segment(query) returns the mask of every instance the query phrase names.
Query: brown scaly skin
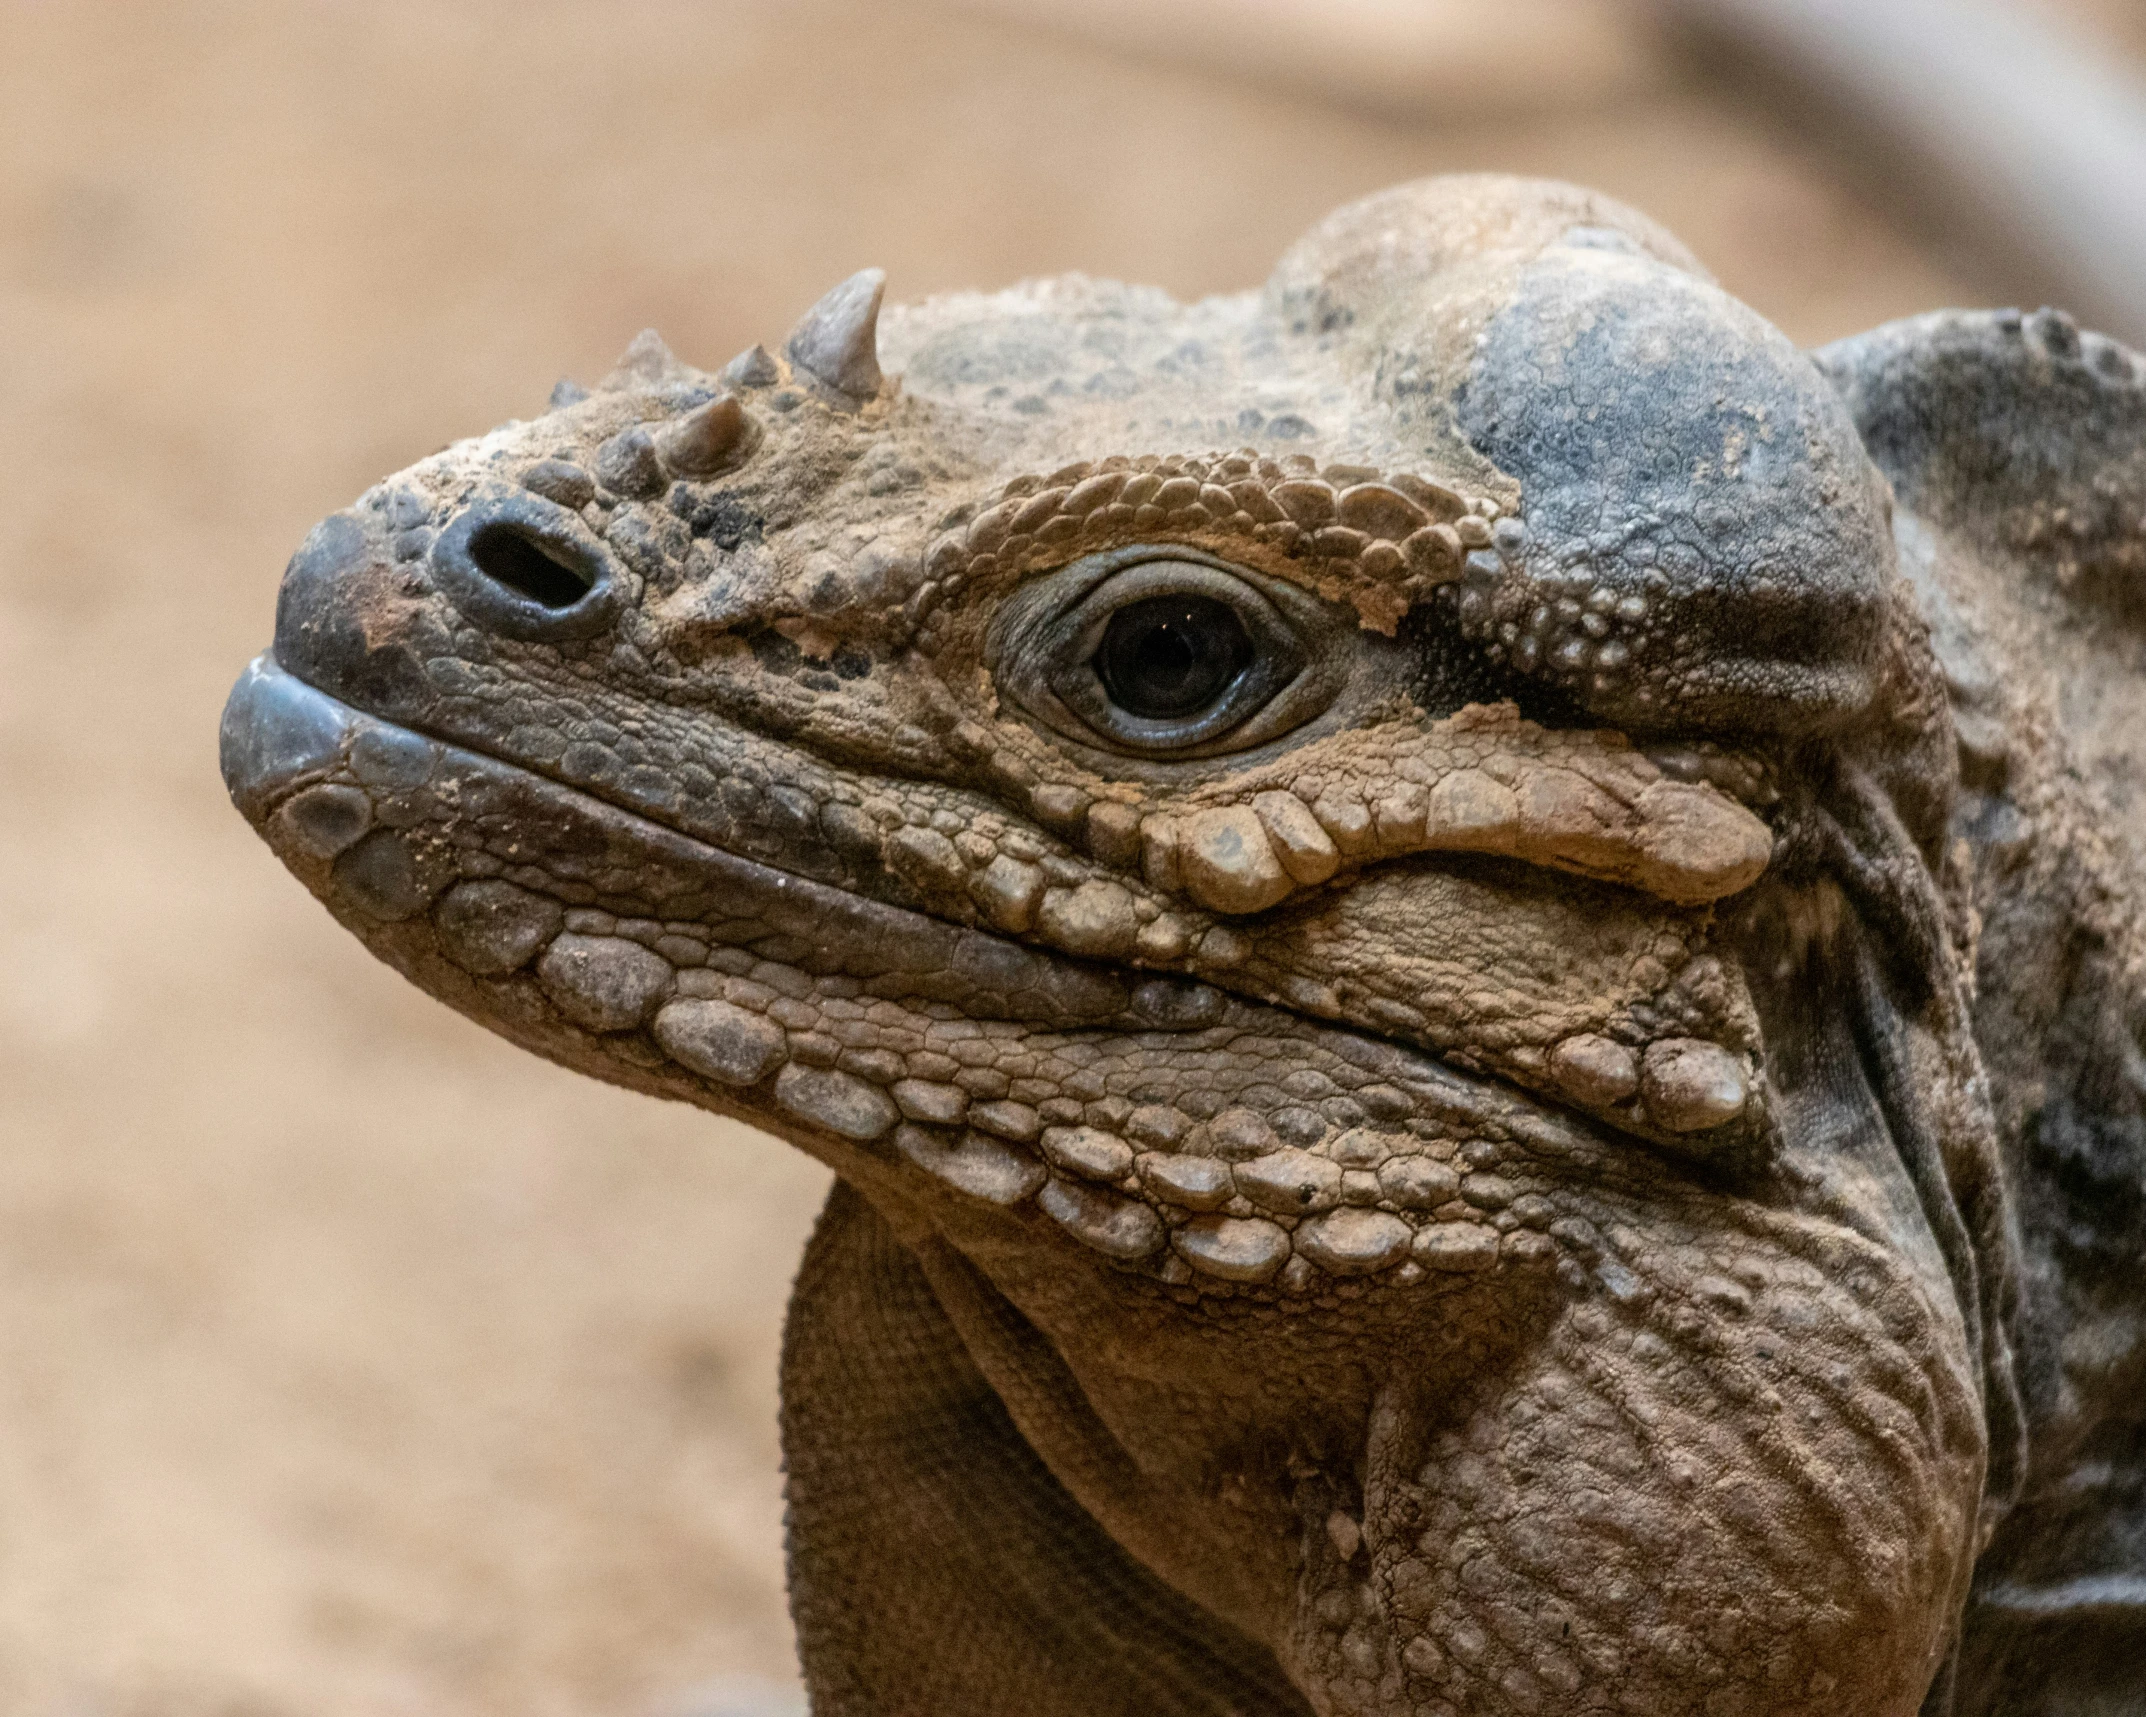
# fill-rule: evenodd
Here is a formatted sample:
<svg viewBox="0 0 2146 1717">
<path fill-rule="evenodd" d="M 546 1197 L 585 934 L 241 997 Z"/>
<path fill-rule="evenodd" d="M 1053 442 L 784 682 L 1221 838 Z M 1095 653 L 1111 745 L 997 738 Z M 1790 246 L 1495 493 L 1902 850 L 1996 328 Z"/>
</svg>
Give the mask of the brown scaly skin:
<svg viewBox="0 0 2146 1717">
<path fill-rule="evenodd" d="M 825 1160 L 841 1178 L 798 1281 L 784 1363 L 793 1600 L 818 1713 L 1849 1713 L 2141 1709 L 2141 1231 L 2136 884 L 2123 721 L 2146 489 L 2136 362 L 2053 318 L 1941 316 L 1808 357 L 1715 287 L 1678 244 L 1629 210 L 1567 187 L 1462 178 L 1407 186 L 1338 212 L 1286 256 L 1264 293 L 1197 303 L 1073 277 L 878 315 L 876 275 L 838 287 L 785 346 L 703 375 L 644 337 L 600 389 L 412 466 L 318 527 L 286 574 L 274 648 L 233 693 L 224 756 L 235 799 L 289 866 L 382 958 L 469 1016 L 572 1068 L 747 1119 Z M 2081 600 L 2110 604 L 2074 682 L 2050 680 Z"/>
</svg>

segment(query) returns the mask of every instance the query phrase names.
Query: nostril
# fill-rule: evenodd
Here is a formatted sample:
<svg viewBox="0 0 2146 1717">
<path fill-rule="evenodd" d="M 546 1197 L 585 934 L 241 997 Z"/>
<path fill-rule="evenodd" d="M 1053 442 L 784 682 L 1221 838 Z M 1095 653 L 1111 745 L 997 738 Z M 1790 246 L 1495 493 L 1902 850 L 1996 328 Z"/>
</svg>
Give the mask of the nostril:
<svg viewBox="0 0 2146 1717">
<path fill-rule="evenodd" d="M 468 619 L 501 636 L 530 640 L 558 641 L 591 636 L 611 624 L 621 600 L 622 575 L 609 549 L 575 513 L 531 492 L 479 498 L 447 525 L 433 547 L 432 568 L 440 589 Z"/>
<path fill-rule="evenodd" d="M 596 570 L 566 557 L 567 549 L 526 533 L 512 523 L 494 522 L 473 533 L 467 549 L 471 560 L 479 570 L 496 583 L 549 609 L 564 610 L 583 599 L 596 583 Z"/>
</svg>

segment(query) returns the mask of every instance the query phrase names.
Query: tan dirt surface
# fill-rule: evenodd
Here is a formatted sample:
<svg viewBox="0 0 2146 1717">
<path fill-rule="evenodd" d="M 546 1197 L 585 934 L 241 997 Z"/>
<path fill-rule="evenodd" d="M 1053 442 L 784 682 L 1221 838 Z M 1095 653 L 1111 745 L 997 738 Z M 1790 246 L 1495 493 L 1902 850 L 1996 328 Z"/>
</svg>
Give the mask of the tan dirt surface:
<svg viewBox="0 0 2146 1717">
<path fill-rule="evenodd" d="M 1343 199 L 1427 171 L 1488 166 L 1588 180 L 1665 219 L 1738 291 L 1807 342 L 1976 293 L 1839 190 L 1819 164 L 1693 87 L 1637 35 L 1573 106 L 1442 120 L 1202 67 L 1182 53 L 1151 63 L 1037 24 L 879 0 L 224 4 L 0 3 L 0 767 L 0 1627 L 0 1712 L 31 1717 L 680 1717 L 795 1708 L 782 1594 L 774 1371 L 780 1305 L 824 1182 L 819 1169 L 745 1130 L 559 1074 L 450 1015 L 374 963 L 300 891 L 226 805 L 215 767 L 216 713 L 233 675 L 267 640 L 280 565 L 314 519 L 445 440 L 539 410 L 557 374 L 593 379 L 644 323 L 708 367 L 783 330 L 820 289 L 875 262 L 898 297 L 1076 268 L 1154 281 L 1187 295 L 1254 284 L 1299 229 Z"/>
</svg>

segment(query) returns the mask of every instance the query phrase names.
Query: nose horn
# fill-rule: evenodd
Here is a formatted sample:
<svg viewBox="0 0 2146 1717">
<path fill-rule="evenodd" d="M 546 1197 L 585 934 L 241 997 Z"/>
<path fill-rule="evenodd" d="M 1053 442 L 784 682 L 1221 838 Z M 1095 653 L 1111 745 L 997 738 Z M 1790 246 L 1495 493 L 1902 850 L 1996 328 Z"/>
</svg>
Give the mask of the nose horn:
<svg viewBox="0 0 2146 1717">
<path fill-rule="evenodd" d="M 835 287 L 807 311 L 790 336 L 785 349 L 792 363 L 832 392 L 859 404 L 877 394 L 883 381 L 876 348 L 876 328 L 886 279 L 883 269 L 869 268 L 856 273 Z"/>
</svg>

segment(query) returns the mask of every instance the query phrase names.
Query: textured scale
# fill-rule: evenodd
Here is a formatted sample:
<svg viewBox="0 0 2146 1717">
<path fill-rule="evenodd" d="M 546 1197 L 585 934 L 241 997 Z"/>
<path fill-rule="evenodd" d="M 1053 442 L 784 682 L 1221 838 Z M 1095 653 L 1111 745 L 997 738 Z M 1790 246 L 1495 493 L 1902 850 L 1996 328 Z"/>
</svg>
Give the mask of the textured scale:
<svg viewBox="0 0 2146 1717">
<path fill-rule="evenodd" d="M 286 572 L 272 649 L 238 683 L 222 736 L 232 796 L 286 864 L 380 957 L 468 1016 L 571 1068 L 748 1120 L 826 1161 L 840 1178 L 797 1284 L 783 1362 L 793 1607 L 817 1713 L 1320 1713 L 1323 1717 L 2146 1712 L 2146 1004 L 2140 996 L 2146 365 L 2055 315 L 1941 313 L 1804 355 L 1637 214 L 1566 186 L 1474 177 L 1403 186 L 1337 212 L 1292 249 L 1263 291 L 1195 303 L 1078 277 L 885 309 L 876 269 L 842 282 L 786 337 L 703 372 L 644 334 L 603 383 L 395 475 L 314 530 Z M 1122 625 L 1169 696 L 1149 709 L 1096 665 Z"/>
</svg>

